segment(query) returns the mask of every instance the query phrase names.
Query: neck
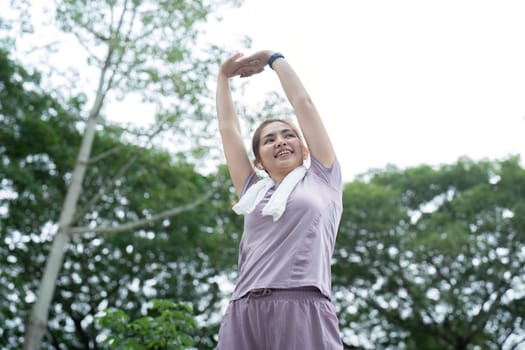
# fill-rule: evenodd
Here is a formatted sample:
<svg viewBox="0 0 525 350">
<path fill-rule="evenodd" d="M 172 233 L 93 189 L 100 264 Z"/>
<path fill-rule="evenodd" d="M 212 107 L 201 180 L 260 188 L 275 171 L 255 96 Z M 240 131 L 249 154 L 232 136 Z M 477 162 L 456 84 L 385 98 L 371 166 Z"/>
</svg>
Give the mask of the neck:
<svg viewBox="0 0 525 350">
<path fill-rule="evenodd" d="M 276 184 L 280 184 L 288 174 L 302 165 L 300 165 L 296 167 L 295 168 L 280 172 L 275 172 L 269 173 L 269 174 L 271 178 Z"/>
</svg>

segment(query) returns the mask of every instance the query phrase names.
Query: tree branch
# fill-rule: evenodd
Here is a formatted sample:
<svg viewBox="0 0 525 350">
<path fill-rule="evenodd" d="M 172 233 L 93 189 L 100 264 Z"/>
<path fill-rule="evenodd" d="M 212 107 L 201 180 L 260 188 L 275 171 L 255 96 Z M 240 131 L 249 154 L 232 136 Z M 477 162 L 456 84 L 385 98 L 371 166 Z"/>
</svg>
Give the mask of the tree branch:
<svg viewBox="0 0 525 350">
<path fill-rule="evenodd" d="M 77 222 L 100 198 L 114 187 L 118 179 L 122 177 L 133 164 L 139 156 L 141 152 L 137 152 L 132 155 L 120 170 L 109 182 L 106 186 L 102 186 L 99 190 L 87 203 L 81 210 L 79 210 L 77 214 L 73 220 L 73 222 Z"/>
<path fill-rule="evenodd" d="M 473 330 L 471 334 L 481 333 L 484 328 L 491 317 L 493 316 L 496 309 L 500 304 L 501 300 L 503 296 L 511 287 L 508 283 L 503 281 L 499 281 L 499 283 L 495 283 L 494 293 L 487 290 L 487 294 L 484 300 L 481 304 L 480 312 L 472 319 L 473 326 Z M 490 301 L 490 297 L 494 294 L 495 292 L 496 297 L 491 305 L 488 310 L 484 312 L 483 305 Z M 509 280 L 512 280 L 513 275 Z M 476 322 L 476 319 L 480 321 Z M 476 328 L 476 323 L 478 324 Z"/>
<path fill-rule="evenodd" d="M 132 230 L 146 225 L 162 219 L 180 214 L 194 209 L 212 196 L 212 192 L 210 192 L 200 198 L 188 204 L 164 211 L 152 216 L 151 218 L 139 220 L 126 224 L 115 226 L 103 226 L 98 228 L 80 227 L 72 228 L 69 232 L 70 235 L 76 234 L 80 234 L 89 232 L 106 234 L 115 233 Z"/>
<path fill-rule="evenodd" d="M 75 217 L 72 222 L 75 223 L 79 221 L 82 216 L 88 212 L 92 207 L 102 196 L 110 191 L 116 186 L 117 180 L 123 177 L 133 164 L 143 152 L 145 148 L 139 148 L 128 160 L 120 170 L 103 186 L 99 190 L 86 204 L 83 208 L 78 211 Z M 159 134 L 162 130 L 162 122 L 158 127 L 158 128 L 148 135 L 147 145 L 151 144 L 154 137 Z M 116 152 L 123 146 L 119 145 L 101 154 L 94 159 L 99 160 L 104 157 Z M 92 162 L 95 160 L 92 159 L 88 162 Z"/>
<path fill-rule="evenodd" d="M 121 149 L 124 148 L 124 145 L 120 144 L 110 149 L 105 151 L 94 157 L 90 157 L 92 158 L 88 161 L 88 164 L 92 164 L 97 162 L 115 153 Z"/>
<path fill-rule="evenodd" d="M 524 342 L 525 344 L 525 336 L 523 336 L 523 337 L 515 342 L 510 349 L 511 350 L 516 350 L 520 349 L 517 347 L 523 344 Z"/>
</svg>

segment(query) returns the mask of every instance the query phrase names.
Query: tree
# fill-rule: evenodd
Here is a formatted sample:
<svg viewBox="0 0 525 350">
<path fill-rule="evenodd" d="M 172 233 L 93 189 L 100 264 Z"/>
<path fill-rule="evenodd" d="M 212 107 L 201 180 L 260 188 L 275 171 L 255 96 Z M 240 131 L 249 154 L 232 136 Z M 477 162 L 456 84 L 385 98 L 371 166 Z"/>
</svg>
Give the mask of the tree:
<svg viewBox="0 0 525 350">
<path fill-rule="evenodd" d="M 82 191 L 82 187 L 90 159 L 97 127 L 101 121 L 101 112 L 106 101 L 113 96 L 123 97 L 131 93 L 138 94 L 143 100 L 158 106 L 156 129 L 148 132 L 148 138 L 169 127 L 181 136 L 194 129 L 190 122 L 206 119 L 206 104 L 201 102 L 207 99 L 206 78 L 214 59 L 197 59 L 192 53 L 192 48 L 198 33 L 197 23 L 205 21 L 214 7 L 199 1 L 189 3 L 156 1 L 100 1 L 87 2 L 63 1 L 57 4 L 57 20 L 62 30 L 73 33 L 86 50 L 90 64 L 98 69 L 99 75 L 93 95 L 89 98 L 91 105 L 86 114 L 87 118 L 81 127 L 83 136 L 67 188 L 56 231 L 27 330 L 24 349 L 38 349 L 47 324 L 48 312 L 54 293 L 55 285 L 63 260 L 65 248 L 69 242 L 73 227 L 83 217 L 75 216 Z M 105 194 L 93 195 L 94 200 L 85 202 L 92 205 Z M 126 168 L 115 174 L 115 181 L 119 181 Z M 82 208 L 81 213 L 87 214 L 93 208 Z M 177 45 L 168 45 L 165 39 L 171 39 Z M 124 138 L 129 135 L 124 133 L 120 136 Z M 104 231 L 97 226 L 97 232 Z M 80 110 L 79 117 L 85 114 Z"/>
<path fill-rule="evenodd" d="M 44 226 L 49 217 L 57 216 L 56 208 L 48 204 L 61 199 L 65 190 L 65 182 L 52 174 L 64 174 L 74 156 L 69 147 L 64 147 L 64 140 L 71 140 L 75 145 L 79 135 L 74 128 L 76 120 L 66 113 L 62 105 L 48 95 L 40 93 L 38 86 L 39 80 L 38 74 L 31 74 L 11 61 L 6 51 L 0 50 L 0 152 L 2 159 L 0 170 L 1 186 L 0 190 L 2 194 L 0 230 L 2 241 L 2 271 L 0 275 L 0 297 L 3 305 L 1 313 L 4 317 L 2 337 L 9 343 L 19 337 L 25 317 L 25 301 L 29 299 L 28 291 L 37 287 L 33 277 L 38 274 L 38 267 L 42 262 L 28 263 L 27 257 L 39 250 L 40 240 L 45 240 L 45 235 L 37 235 Z M 50 161 L 48 154 L 52 152 L 55 159 Z M 29 283 L 22 283 L 26 277 L 30 277 Z"/>
<path fill-rule="evenodd" d="M 43 348 L 94 349 L 100 346 L 99 331 L 93 321 L 98 313 L 107 308 L 117 308 L 138 319 L 152 298 L 183 300 L 191 304 L 196 317 L 206 325 L 195 330 L 194 337 L 200 349 L 213 348 L 218 313 L 223 295 L 219 287 L 217 277 L 234 271 L 240 220 L 228 213 L 233 196 L 225 167 L 215 174 L 205 176 L 196 172 L 193 165 L 157 147 L 145 148 L 121 141 L 127 130 L 114 126 L 98 130 L 93 149 L 94 153 L 84 181 L 85 193 L 93 195 L 80 197 L 79 207 L 90 209 L 85 212 L 79 211 L 72 244 L 67 246 L 63 269 L 58 278 Z M 34 300 L 37 281 L 42 275 L 42 265 L 48 254 L 56 224 L 52 219 L 57 217 L 71 174 L 70 166 L 82 137 L 75 111 L 79 109 L 77 100 L 66 108 L 38 89 L 38 75 L 32 75 L 8 59 L 3 51 L 1 57 L 0 154 L 3 161 L 0 170 L 2 198 L 0 236 L 3 242 L 0 281 L 1 314 L 4 319 L 0 343 L 4 349 L 20 349 L 24 331 L 23 322 L 27 316 L 27 308 Z M 196 210 L 186 211 L 184 215 L 151 222 L 140 228 L 129 227 L 129 223 L 141 218 L 149 219 L 168 208 L 181 208 L 180 203 L 188 203 L 210 192 L 214 194 Z M 127 230 L 117 234 L 95 233 L 96 228 L 109 227 Z M 133 169 L 116 181 L 115 176 L 133 159 Z M 104 194 L 98 201 L 92 202 L 98 193 Z M 85 227 L 94 227 L 90 232 L 82 233 Z M 108 184 L 116 184 L 112 190 L 108 190 Z"/>
<path fill-rule="evenodd" d="M 402 171 L 393 167 L 380 171 L 372 171 L 344 187 L 344 212 L 335 257 L 334 284 L 346 341 L 366 347 L 389 349 L 518 349 L 525 341 L 525 292 L 525 170 L 521 167 L 519 157 L 504 160 L 475 162 L 462 158 L 455 164 L 436 167 L 422 166 Z"/>
</svg>

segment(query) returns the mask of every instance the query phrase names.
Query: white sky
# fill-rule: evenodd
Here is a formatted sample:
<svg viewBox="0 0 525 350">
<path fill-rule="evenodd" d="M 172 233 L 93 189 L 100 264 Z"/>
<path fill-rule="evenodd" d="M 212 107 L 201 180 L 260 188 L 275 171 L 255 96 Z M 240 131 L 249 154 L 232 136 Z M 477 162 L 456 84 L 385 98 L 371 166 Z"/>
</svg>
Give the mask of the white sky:
<svg viewBox="0 0 525 350">
<path fill-rule="evenodd" d="M 381 168 L 388 164 L 404 167 L 425 164 L 435 165 L 455 162 L 461 155 L 476 159 L 501 159 L 513 154 L 525 155 L 525 1 L 487 1 L 479 0 L 403 1 L 381 0 L 364 1 L 246 0 L 241 8 L 224 12 L 224 21 L 213 28 L 215 43 L 233 51 L 239 50 L 230 44 L 246 36 L 252 37 L 252 50 L 269 49 L 282 52 L 300 75 L 322 115 L 341 162 L 344 180 L 349 180 L 371 168 Z M 250 78 L 258 89 L 263 85 L 273 90 L 281 88 L 271 72 L 266 72 L 261 76 Z"/>
<path fill-rule="evenodd" d="M 402 168 L 424 164 L 434 165 L 455 162 L 461 155 L 476 159 L 501 159 L 513 154 L 520 154 L 525 161 L 525 0 L 442 0 L 438 1 L 416 0 L 371 0 L 363 1 L 323 0 L 245 0 L 241 8 L 223 10 L 224 20 L 219 24 L 209 24 L 210 41 L 233 52 L 241 49 L 239 43 L 246 35 L 252 39 L 252 49 L 245 54 L 262 49 L 281 51 L 299 74 L 322 115 L 341 164 L 345 181 L 372 168 L 382 168 L 391 163 Z M 271 71 L 249 78 L 250 87 L 246 101 L 262 101 L 266 90 L 282 91 L 275 75 Z M 139 105 L 132 108 L 138 115 L 153 111 L 147 106 Z M 136 121 L 127 107 L 126 117 Z M 107 106 L 106 111 L 118 110 L 118 106 Z"/>
</svg>

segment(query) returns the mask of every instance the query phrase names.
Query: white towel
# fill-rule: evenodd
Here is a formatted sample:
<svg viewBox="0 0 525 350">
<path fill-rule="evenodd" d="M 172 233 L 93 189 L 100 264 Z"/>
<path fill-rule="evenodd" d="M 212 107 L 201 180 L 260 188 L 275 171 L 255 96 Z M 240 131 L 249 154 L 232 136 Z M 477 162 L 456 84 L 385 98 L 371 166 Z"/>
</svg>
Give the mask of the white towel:
<svg viewBox="0 0 525 350">
<path fill-rule="evenodd" d="M 285 211 L 288 198 L 290 194 L 297 184 L 305 175 L 307 170 L 305 166 L 301 165 L 293 170 L 285 177 L 268 202 L 262 210 L 262 215 L 271 215 L 274 222 L 278 220 Z M 260 180 L 249 188 L 246 192 L 240 199 L 238 203 L 234 205 L 232 209 L 238 214 L 248 214 L 252 212 L 260 201 L 263 199 L 268 190 L 274 186 L 275 182 L 269 177 Z"/>
</svg>

